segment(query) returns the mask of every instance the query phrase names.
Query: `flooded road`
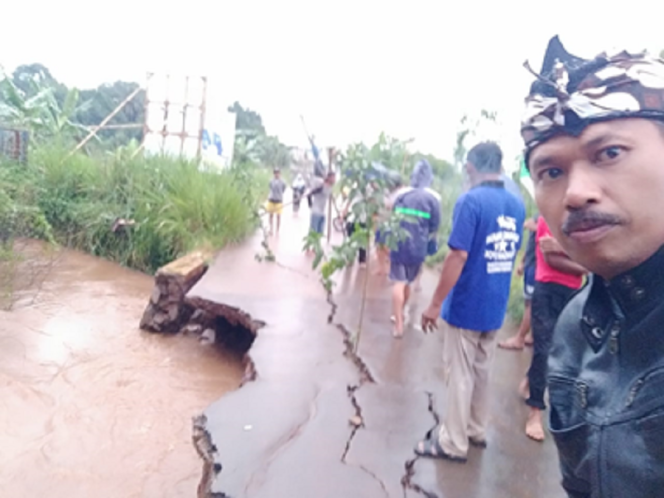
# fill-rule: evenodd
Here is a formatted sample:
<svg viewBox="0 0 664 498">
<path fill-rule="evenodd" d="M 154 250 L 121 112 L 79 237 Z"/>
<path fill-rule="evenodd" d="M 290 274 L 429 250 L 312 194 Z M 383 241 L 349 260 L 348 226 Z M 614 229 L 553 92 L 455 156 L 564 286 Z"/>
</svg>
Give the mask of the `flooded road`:
<svg viewBox="0 0 664 498">
<path fill-rule="evenodd" d="M 85 255 L 67 251 L 38 256 L 41 263 L 35 265 L 35 247 L 28 246 L 26 259 L 16 265 L 15 271 L 24 284 L 1 290 L 14 304 L 12 311 L 0 311 L 0 488 L 2 496 L 23 497 L 194 497 L 203 466 L 191 443 L 191 419 L 227 391 L 237 388 L 242 376 L 241 361 L 213 347 L 200 345 L 194 337 L 179 336 L 165 337 L 139 332 L 137 326 L 152 289 L 152 278 Z"/>
</svg>

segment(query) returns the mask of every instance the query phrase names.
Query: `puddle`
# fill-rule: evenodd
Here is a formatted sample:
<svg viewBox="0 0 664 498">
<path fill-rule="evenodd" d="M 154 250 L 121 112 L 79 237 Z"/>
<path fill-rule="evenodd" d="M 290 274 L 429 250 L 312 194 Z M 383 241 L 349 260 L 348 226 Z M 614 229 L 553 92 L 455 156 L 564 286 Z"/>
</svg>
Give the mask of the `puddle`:
<svg viewBox="0 0 664 498">
<path fill-rule="evenodd" d="M 212 346 L 201 346 L 194 337 L 153 335 L 136 330 L 152 288 L 152 278 L 76 252 L 61 251 L 44 254 L 39 245 L 27 244 L 22 249 L 23 257 L 14 267 L 17 283 L 11 291 L 3 290 L 4 303 L 12 302 L 12 312 L 0 311 L 0 486 L 3 496 L 132 497 L 195 497 L 203 465 L 192 444 L 191 418 L 204 410 L 212 402 L 239 385 L 243 370 L 240 360 Z M 31 267 L 38 276 L 24 277 Z"/>
</svg>

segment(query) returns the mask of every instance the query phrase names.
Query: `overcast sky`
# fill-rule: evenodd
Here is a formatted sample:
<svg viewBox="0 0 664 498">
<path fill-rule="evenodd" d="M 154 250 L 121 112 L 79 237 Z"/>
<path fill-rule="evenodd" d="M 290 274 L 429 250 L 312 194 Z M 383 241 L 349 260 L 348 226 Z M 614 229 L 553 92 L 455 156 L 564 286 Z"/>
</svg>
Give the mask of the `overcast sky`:
<svg viewBox="0 0 664 498">
<path fill-rule="evenodd" d="M 0 63 L 10 70 L 18 64 L 40 62 L 50 68 L 55 77 L 71 86 L 88 87 L 119 79 L 144 81 L 147 70 L 168 70 L 183 73 L 209 75 L 223 101 L 238 101 L 260 112 L 269 132 L 292 146 L 307 144 L 298 115 L 302 114 L 322 145 L 343 144 L 357 140 L 373 141 L 382 130 L 400 138 L 416 138 L 415 147 L 450 159 L 460 116 L 485 108 L 499 112 L 501 126 L 484 132 L 503 142 L 507 158 L 519 153 L 518 124 L 523 98 L 532 77 L 521 67 L 526 58 L 539 70 L 547 40 L 556 33 L 571 52 L 588 58 L 611 46 L 658 51 L 664 47 L 664 2 L 636 0 L 611 4 L 611 0 L 507 0 L 407 1 L 371 0 L 193 0 L 168 2 L 148 0 L 20 0 L 3 4 L 0 37 Z"/>
</svg>

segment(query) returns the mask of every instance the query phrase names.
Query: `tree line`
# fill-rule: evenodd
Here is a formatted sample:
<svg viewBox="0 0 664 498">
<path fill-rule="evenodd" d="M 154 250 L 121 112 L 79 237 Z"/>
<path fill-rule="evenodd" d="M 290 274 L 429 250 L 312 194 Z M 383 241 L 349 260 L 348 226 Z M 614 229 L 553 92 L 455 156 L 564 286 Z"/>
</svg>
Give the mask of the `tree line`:
<svg viewBox="0 0 664 498">
<path fill-rule="evenodd" d="M 98 125 L 128 96 L 141 86 L 137 82 L 119 81 L 104 83 L 95 88 L 81 90 L 69 87 L 55 78 L 44 64 L 35 63 L 18 66 L 11 74 L 0 73 L 0 126 L 28 129 L 31 133 L 33 142 L 37 143 L 55 139 L 66 142 L 75 141 L 86 135 L 91 127 Z M 269 166 L 288 167 L 290 163 L 290 150 L 275 136 L 268 135 L 263 124 L 260 114 L 236 102 L 227 110 L 236 114 L 236 162 L 262 164 Z M 91 142 L 89 148 L 112 151 L 132 143 L 139 144 L 143 137 L 143 127 L 129 128 L 117 127 L 98 131 L 98 140 Z M 145 120 L 145 90 L 143 89 L 118 112 L 108 124 L 115 125 L 143 124 Z"/>
</svg>

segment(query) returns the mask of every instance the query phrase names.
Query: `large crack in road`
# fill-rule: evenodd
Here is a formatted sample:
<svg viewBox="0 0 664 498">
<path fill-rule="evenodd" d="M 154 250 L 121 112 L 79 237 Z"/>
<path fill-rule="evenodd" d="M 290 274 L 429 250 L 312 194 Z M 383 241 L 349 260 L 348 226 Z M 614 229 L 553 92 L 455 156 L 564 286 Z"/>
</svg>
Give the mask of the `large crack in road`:
<svg viewBox="0 0 664 498">
<path fill-rule="evenodd" d="M 415 474 L 415 464 L 420 459 L 419 455 L 407 460 L 404 465 L 405 473 L 401 480 L 401 483 L 403 487 L 403 496 L 406 498 L 408 490 L 411 490 L 428 498 L 440 498 L 436 493 L 424 489 L 419 485 L 413 481 Z M 440 425 L 440 417 L 435 408 L 435 401 L 434 394 L 430 392 L 425 392 L 428 400 L 428 410 L 434 420 L 434 426 L 429 430 L 433 430 Z"/>
<path fill-rule="evenodd" d="M 342 464 L 358 468 L 376 482 L 386 498 L 390 497 L 388 487 L 374 471 L 361 464 L 348 463 L 347 458 L 358 432 L 365 428 L 362 408 L 359 403 L 357 393 L 368 384 L 376 384 L 375 378 L 366 362 L 357 351 L 352 331 L 344 324 L 334 321 L 339 307 L 331 293 L 327 293 L 326 300 L 329 307 L 328 323 L 334 326 L 339 333 L 343 344 L 343 356 L 352 364 L 358 375 L 358 381 L 346 386 L 348 401 L 352 406 L 354 415 L 349 421 L 349 434 L 340 459 Z M 193 439 L 194 445 L 203 462 L 203 472 L 198 489 L 198 498 L 235 498 L 223 493 L 212 493 L 213 483 L 222 469 L 222 465 L 216 461 L 218 452 L 207 429 L 207 420 L 204 414 L 193 419 Z M 414 468 L 417 458 L 407 459 L 404 465 L 405 473 L 401 479 L 401 485 L 405 496 L 408 489 L 430 498 L 438 498 L 436 494 L 426 491 L 413 481 L 415 473 Z M 245 356 L 245 373 L 239 389 L 259 378 L 255 362 L 251 356 L 251 348 Z M 306 421 L 298 425 L 297 430 L 289 432 L 289 437 L 273 450 L 267 466 L 276 459 L 281 450 L 295 439 L 312 416 L 311 411 Z M 433 395 L 427 392 L 428 402 L 428 409 L 437 425 L 440 419 L 434 408 Z M 255 474 L 244 489 L 248 497 L 257 476 Z M 298 271 L 279 263 L 278 267 L 285 271 Z M 260 473 L 264 477 L 268 471 L 265 466 Z M 254 320 L 249 316 L 249 320 Z"/>
</svg>

